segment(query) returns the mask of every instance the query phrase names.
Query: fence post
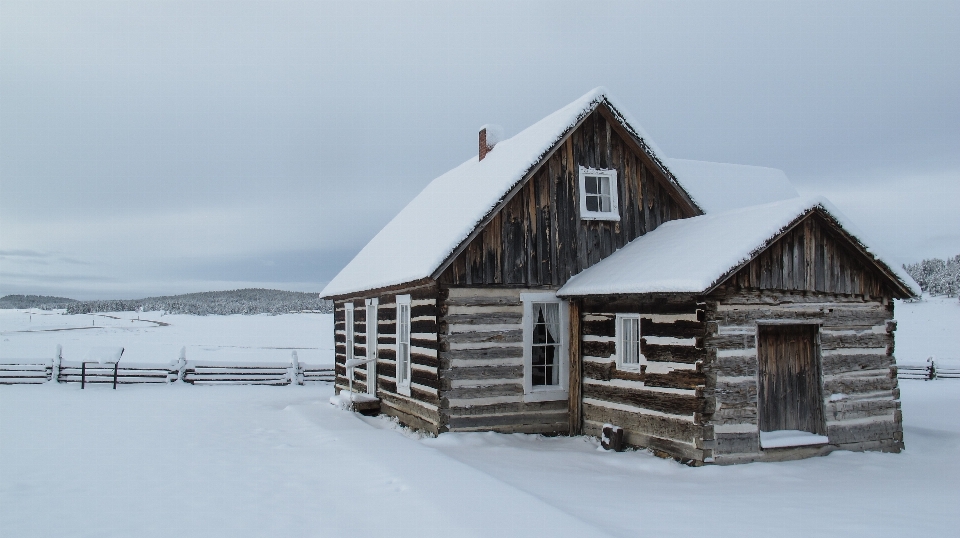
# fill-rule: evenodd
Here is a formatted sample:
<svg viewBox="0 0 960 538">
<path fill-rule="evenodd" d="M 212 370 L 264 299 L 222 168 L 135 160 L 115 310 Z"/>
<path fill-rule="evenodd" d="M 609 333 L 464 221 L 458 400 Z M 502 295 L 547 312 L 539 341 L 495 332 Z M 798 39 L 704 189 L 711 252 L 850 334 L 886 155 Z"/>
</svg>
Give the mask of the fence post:
<svg viewBox="0 0 960 538">
<path fill-rule="evenodd" d="M 59 383 L 59 374 L 62 357 L 62 346 L 58 344 L 57 346 L 56 355 L 53 360 L 52 364 L 51 373 L 51 380 Z"/>
<path fill-rule="evenodd" d="M 297 351 L 293 349 L 291 359 L 291 368 L 289 373 L 291 385 L 301 385 L 303 384 L 298 357 Z"/>
<path fill-rule="evenodd" d="M 82 362 L 81 385 L 81 389 L 85 389 L 85 379 L 86 361 Z"/>
<path fill-rule="evenodd" d="M 932 357 L 929 359 L 930 363 L 930 380 L 936 380 L 937 378 L 937 374 L 935 362 Z"/>
<path fill-rule="evenodd" d="M 175 381 L 183 381 L 183 376 L 185 368 L 186 362 L 186 355 L 185 346 L 183 346 L 180 351 L 177 366 L 177 377 Z"/>
</svg>

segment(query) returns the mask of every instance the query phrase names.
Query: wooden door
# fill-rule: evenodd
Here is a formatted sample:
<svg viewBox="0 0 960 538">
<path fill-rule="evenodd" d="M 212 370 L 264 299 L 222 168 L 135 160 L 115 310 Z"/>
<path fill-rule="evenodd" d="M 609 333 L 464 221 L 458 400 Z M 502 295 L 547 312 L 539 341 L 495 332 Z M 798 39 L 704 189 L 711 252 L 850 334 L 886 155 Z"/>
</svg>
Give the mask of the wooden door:
<svg viewBox="0 0 960 538">
<path fill-rule="evenodd" d="M 758 390 L 759 423 L 761 431 L 797 430 L 819 434 L 824 434 L 819 358 L 817 339 L 818 325 L 760 325 L 758 330 L 759 385 Z"/>
</svg>

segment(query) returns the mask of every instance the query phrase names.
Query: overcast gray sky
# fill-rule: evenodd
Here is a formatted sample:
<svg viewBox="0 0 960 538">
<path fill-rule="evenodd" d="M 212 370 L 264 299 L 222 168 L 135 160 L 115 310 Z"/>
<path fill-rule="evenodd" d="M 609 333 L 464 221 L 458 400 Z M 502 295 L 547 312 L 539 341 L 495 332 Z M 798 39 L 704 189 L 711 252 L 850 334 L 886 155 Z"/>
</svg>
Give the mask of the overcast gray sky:
<svg viewBox="0 0 960 538">
<path fill-rule="evenodd" d="M 85 298 L 118 298 L 253 286 L 316 292 L 431 179 L 476 154 L 478 126 L 497 122 L 509 137 L 594 87 L 604 85 L 630 110 L 668 156 L 782 168 L 804 193 L 825 194 L 897 263 L 960 254 L 960 2 L 199 2 L 1 2 L 0 7 L 0 294 L 33 293 Z"/>
</svg>

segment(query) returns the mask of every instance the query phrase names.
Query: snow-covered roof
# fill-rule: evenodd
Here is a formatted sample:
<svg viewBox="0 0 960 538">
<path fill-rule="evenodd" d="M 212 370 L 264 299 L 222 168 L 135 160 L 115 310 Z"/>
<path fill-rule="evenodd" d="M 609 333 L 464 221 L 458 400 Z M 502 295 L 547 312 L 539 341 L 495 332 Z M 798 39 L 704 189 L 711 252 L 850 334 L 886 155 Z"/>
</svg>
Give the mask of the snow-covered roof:
<svg viewBox="0 0 960 538">
<path fill-rule="evenodd" d="M 763 167 L 668 158 L 666 164 L 697 204 L 708 214 L 798 197 L 798 193 L 783 171 L 778 169 Z"/>
<path fill-rule="evenodd" d="M 668 178 L 670 173 L 663 164 L 663 154 L 640 127 L 603 87 L 598 87 L 514 136 L 500 142 L 481 162 L 476 156 L 435 179 L 380 231 L 324 289 L 321 295 L 330 297 L 413 282 L 430 277 L 433 273 L 503 199 L 577 123 L 592 112 L 598 104 L 605 103 L 620 123 L 645 146 L 652 159 L 659 162 Z"/>
<path fill-rule="evenodd" d="M 799 218 L 818 208 L 825 212 L 846 232 L 914 294 L 919 295 L 920 289 L 909 275 L 897 265 L 884 262 L 875 249 L 867 245 L 861 233 L 824 198 L 805 199 L 794 198 L 787 200 L 666 222 L 655 230 L 640 237 L 610 256 L 571 278 L 557 293 L 562 296 L 572 296 L 672 292 L 702 293 L 709 290 L 721 282 L 733 269 L 750 260 Z"/>
</svg>

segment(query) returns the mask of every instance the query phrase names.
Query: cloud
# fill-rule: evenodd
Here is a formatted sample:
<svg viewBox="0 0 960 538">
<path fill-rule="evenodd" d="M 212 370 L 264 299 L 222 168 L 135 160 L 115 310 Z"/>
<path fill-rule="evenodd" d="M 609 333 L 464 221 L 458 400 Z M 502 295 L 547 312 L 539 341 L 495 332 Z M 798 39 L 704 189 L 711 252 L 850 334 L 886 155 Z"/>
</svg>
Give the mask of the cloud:
<svg viewBox="0 0 960 538">
<path fill-rule="evenodd" d="M 0 257 L 32 258 L 45 258 L 50 256 L 50 254 L 41 252 L 24 249 L 20 249 L 18 250 L 0 250 Z"/>
<path fill-rule="evenodd" d="M 610 2 L 357 2 L 179 3 L 174 11 L 159 3 L 111 3 L 81 1 L 55 6 L 40 2 L 4 4 L 0 45 L 0 187 L 1 273 L 105 276 L 100 293 L 125 293 L 137 286 L 226 282 L 321 282 L 329 278 L 433 178 L 476 154 L 478 125 L 499 122 L 511 136 L 597 85 L 609 86 L 670 156 L 777 167 L 794 179 L 810 179 L 868 231 L 911 259 L 954 247 L 954 226 L 944 208 L 956 191 L 918 195 L 925 182 L 874 185 L 871 172 L 897 170 L 900 178 L 960 168 L 960 3 L 900 3 Z M 603 28 L 600 38 L 570 39 L 590 28 Z M 877 189 L 878 199 L 858 194 Z M 36 280 L 38 290 L 55 282 Z"/>
<path fill-rule="evenodd" d="M 889 172 L 885 173 L 871 173 L 859 176 L 845 176 L 843 182 L 829 176 L 798 182 L 798 188 L 805 194 L 819 194 L 827 197 L 862 229 L 874 243 L 893 256 L 899 263 L 911 263 L 930 257 L 950 257 L 960 254 L 960 214 L 957 210 L 957 202 L 960 198 L 960 169 L 925 174 Z"/>
</svg>

